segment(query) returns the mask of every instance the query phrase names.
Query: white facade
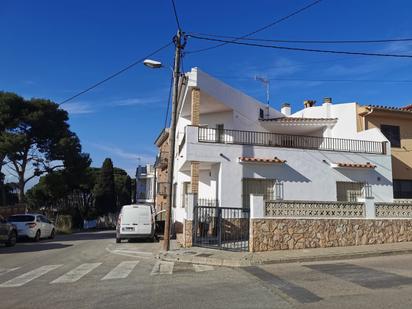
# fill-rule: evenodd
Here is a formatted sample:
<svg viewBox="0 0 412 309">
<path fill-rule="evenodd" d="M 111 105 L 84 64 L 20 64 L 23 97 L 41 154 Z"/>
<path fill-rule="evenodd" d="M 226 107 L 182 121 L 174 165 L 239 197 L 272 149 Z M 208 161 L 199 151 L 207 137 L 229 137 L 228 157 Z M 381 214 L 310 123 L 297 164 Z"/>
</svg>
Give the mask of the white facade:
<svg viewBox="0 0 412 309">
<path fill-rule="evenodd" d="M 191 162 L 196 161 L 200 163 L 198 199 L 216 199 L 222 207 L 243 207 L 245 189 L 244 182 L 253 179 L 269 179 L 277 182 L 273 191 L 274 199 L 278 189 L 282 191 L 280 198 L 292 200 L 337 201 L 337 182 L 368 184 L 376 201 L 393 201 L 390 147 L 387 140 L 377 128 L 357 133 L 356 120 L 356 103 L 336 105 L 330 104 L 305 109 L 288 117 L 273 108 L 269 109 L 269 117 L 266 116 L 266 105 L 215 79 L 196 68 L 187 74 L 187 85 L 182 88 L 183 94 L 178 113 L 174 183 L 175 181 L 175 219 L 180 221 L 184 213 L 185 199 L 188 184 L 191 180 Z M 200 127 L 191 126 L 191 91 L 193 87 L 200 88 Z M 278 158 L 281 163 L 261 162 L 265 159 L 272 160 Z M 336 168 L 338 163 L 347 163 L 348 167 Z M 242 157 L 249 158 L 251 162 L 240 162 Z M 367 163 L 375 168 L 364 168 Z M 363 165 L 358 169 L 355 164 Z"/>
<path fill-rule="evenodd" d="M 153 165 L 148 164 L 145 166 L 139 166 L 136 170 L 136 202 L 139 203 L 149 204 L 154 205 L 154 190 L 155 170 Z"/>
</svg>

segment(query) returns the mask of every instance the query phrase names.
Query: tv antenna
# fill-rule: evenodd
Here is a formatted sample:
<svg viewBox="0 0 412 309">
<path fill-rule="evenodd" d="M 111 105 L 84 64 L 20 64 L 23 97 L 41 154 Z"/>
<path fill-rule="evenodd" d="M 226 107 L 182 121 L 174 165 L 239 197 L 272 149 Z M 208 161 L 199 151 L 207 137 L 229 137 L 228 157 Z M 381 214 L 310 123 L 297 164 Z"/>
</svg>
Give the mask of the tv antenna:
<svg viewBox="0 0 412 309">
<path fill-rule="evenodd" d="M 261 76 L 256 75 L 255 78 L 255 80 L 261 82 L 266 88 L 266 105 L 267 103 L 266 110 L 266 117 L 269 118 L 269 106 L 270 88 L 270 80 Z"/>
</svg>

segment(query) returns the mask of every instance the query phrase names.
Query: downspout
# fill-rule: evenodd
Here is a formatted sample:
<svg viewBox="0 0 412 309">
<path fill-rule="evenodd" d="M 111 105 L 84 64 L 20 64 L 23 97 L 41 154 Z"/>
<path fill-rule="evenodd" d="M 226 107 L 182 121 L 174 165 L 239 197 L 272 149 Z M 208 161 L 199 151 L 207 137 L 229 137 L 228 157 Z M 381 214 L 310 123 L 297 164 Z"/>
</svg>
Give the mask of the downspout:
<svg viewBox="0 0 412 309">
<path fill-rule="evenodd" d="M 363 116 L 363 127 L 364 131 L 367 130 L 366 125 L 366 117 L 371 114 L 372 114 L 373 110 L 374 112 L 373 106 L 369 111 L 369 112 L 364 115 Z"/>
</svg>

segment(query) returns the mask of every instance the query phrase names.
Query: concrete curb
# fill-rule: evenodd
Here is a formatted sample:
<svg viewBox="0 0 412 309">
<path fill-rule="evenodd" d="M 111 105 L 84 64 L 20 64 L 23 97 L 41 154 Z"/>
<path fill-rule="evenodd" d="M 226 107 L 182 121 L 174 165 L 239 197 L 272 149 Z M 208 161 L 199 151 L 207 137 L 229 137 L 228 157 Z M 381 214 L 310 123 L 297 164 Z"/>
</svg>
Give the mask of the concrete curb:
<svg viewBox="0 0 412 309">
<path fill-rule="evenodd" d="M 372 257 L 396 255 L 412 254 L 412 249 L 401 249 L 397 250 L 379 250 L 360 252 L 353 252 L 334 254 L 300 256 L 292 257 L 281 257 L 274 259 L 260 259 L 251 253 L 250 258 L 228 259 L 217 257 L 202 257 L 194 255 L 190 256 L 182 254 L 165 253 L 163 252 L 158 254 L 156 258 L 164 261 L 188 263 L 195 264 L 216 266 L 235 267 L 242 267 L 273 264 L 292 263 L 314 262 L 321 261 L 364 258 Z"/>
</svg>

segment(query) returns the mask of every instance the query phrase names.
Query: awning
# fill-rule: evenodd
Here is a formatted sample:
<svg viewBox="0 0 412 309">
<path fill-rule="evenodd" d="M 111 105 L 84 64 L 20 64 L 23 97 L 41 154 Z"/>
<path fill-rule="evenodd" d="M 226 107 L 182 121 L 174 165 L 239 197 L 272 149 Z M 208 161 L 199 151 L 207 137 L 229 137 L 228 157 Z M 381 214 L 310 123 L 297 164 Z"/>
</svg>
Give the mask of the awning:
<svg viewBox="0 0 412 309">
<path fill-rule="evenodd" d="M 286 160 L 282 160 L 276 157 L 272 158 L 264 158 L 246 157 L 239 157 L 239 162 L 242 163 L 258 163 L 273 164 L 271 163 L 277 164 L 281 164 L 286 163 Z"/>
<path fill-rule="evenodd" d="M 334 168 L 348 168 L 365 169 L 374 169 L 377 167 L 369 162 L 367 162 L 365 163 L 333 163 L 330 165 Z"/>
</svg>

